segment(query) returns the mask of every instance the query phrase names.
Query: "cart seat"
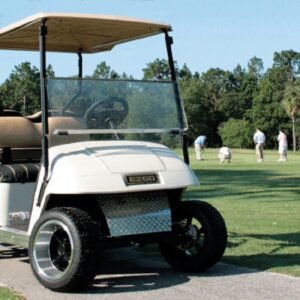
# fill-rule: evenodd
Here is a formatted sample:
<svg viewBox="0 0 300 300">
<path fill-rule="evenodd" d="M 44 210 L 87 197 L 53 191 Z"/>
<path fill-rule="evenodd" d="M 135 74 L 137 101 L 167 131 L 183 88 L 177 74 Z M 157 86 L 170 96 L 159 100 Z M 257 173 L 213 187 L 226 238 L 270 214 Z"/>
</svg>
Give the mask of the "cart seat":
<svg viewBox="0 0 300 300">
<path fill-rule="evenodd" d="M 41 147 L 42 133 L 42 124 L 36 121 L 39 117 L 38 113 L 35 118 L 30 119 L 26 117 L 16 116 L 0 117 L 0 148 L 36 148 Z M 49 133 L 50 145 L 52 146 L 60 144 L 73 142 L 89 139 L 89 136 L 73 136 L 65 137 L 53 135 L 54 130 L 58 128 L 61 129 L 86 129 L 86 126 L 83 120 L 75 117 L 64 116 L 62 117 L 54 116 L 48 118 L 49 126 Z"/>
<path fill-rule="evenodd" d="M 40 164 L 38 163 L 22 163 L 18 164 L 6 164 L 0 165 L 0 183 L 22 183 L 35 182 L 37 178 L 40 166 Z"/>
<path fill-rule="evenodd" d="M 39 112 L 33 113 L 35 114 L 25 116 L 25 118 L 29 119 L 32 122 L 37 123 L 41 123 L 42 121 L 42 114 L 40 110 Z"/>
<path fill-rule="evenodd" d="M 32 122 L 26 118 L 21 116 L 2 116 L 0 119 L 0 148 L 24 148 L 41 147 L 41 124 Z"/>
</svg>

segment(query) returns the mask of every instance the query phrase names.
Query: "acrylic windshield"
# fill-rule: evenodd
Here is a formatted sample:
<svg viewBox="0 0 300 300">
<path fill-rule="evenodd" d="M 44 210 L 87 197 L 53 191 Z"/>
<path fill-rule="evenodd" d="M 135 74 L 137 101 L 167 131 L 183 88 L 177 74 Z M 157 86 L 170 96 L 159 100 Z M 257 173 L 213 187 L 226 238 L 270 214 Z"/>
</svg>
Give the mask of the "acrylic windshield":
<svg viewBox="0 0 300 300">
<path fill-rule="evenodd" d="M 47 79 L 47 85 L 48 104 L 49 114 L 49 125 L 50 129 L 55 135 L 111 134 L 116 136 L 121 135 L 143 133 L 141 134 L 177 133 L 187 128 L 183 110 L 173 82 L 156 81 L 152 82 L 147 81 L 103 80 L 83 79 L 85 80 L 71 79 Z"/>
</svg>

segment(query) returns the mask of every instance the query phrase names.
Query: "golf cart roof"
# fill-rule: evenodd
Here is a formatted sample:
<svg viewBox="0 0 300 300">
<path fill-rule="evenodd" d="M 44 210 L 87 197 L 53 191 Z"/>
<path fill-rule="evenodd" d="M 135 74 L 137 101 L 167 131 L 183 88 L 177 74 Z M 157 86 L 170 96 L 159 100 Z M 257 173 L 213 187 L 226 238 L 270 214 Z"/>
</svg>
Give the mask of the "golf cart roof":
<svg viewBox="0 0 300 300">
<path fill-rule="evenodd" d="M 151 22 L 144 20 L 106 15 L 80 14 L 65 13 L 39 13 L 0 29 L 0 49 L 11 50 L 20 50 L 39 51 L 39 32 L 41 21 L 46 19 L 47 33 L 47 51 L 64 52 L 72 52 L 93 53 L 111 50 L 115 45 L 129 41 L 161 33 L 163 31 L 171 31 L 170 25 Z"/>
</svg>

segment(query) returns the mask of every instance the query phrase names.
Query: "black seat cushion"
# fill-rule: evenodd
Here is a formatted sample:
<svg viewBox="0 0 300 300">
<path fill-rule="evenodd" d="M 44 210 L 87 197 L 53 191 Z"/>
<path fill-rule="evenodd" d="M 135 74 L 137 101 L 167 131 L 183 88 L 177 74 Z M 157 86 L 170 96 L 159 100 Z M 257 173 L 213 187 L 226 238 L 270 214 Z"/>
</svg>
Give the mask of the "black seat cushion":
<svg viewBox="0 0 300 300">
<path fill-rule="evenodd" d="M 37 178 L 40 166 L 40 164 L 38 163 L 20 163 L 16 164 L 6 164 L 0 165 L 0 183 L 20 183 L 35 182 Z"/>
</svg>

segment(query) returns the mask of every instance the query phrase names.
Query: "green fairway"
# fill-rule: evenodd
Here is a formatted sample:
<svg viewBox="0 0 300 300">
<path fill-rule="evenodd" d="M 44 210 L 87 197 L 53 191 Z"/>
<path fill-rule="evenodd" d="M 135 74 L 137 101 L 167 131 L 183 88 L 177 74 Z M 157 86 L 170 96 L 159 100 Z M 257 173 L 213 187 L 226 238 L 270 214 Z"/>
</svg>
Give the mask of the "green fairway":
<svg viewBox="0 0 300 300">
<path fill-rule="evenodd" d="M 229 263 L 271 271 L 284 273 L 300 277 L 300 154 L 288 152 L 288 162 L 278 162 L 278 153 L 274 151 L 265 151 L 265 161 L 261 163 L 256 163 L 254 150 L 233 150 L 233 157 L 231 163 L 220 164 L 217 158 L 217 149 L 204 149 L 204 161 L 196 161 L 194 150 L 190 149 L 191 166 L 200 180 L 201 185 L 190 189 L 185 193 L 185 198 L 205 200 L 215 206 L 223 215 L 227 225 L 229 236 L 229 242 L 223 261 Z"/>
<path fill-rule="evenodd" d="M 7 288 L 3 287 L 0 286 L 0 300 L 20 300 L 25 299 L 25 298 L 15 292 L 12 291 Z"/>
</svg>

